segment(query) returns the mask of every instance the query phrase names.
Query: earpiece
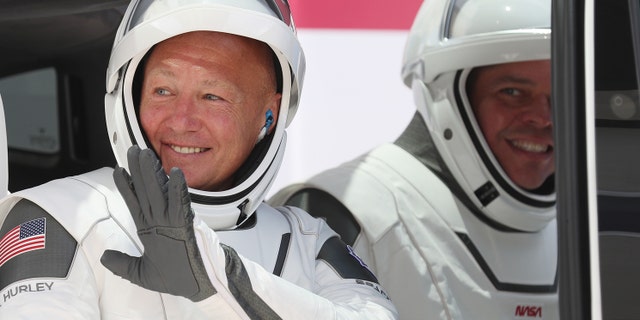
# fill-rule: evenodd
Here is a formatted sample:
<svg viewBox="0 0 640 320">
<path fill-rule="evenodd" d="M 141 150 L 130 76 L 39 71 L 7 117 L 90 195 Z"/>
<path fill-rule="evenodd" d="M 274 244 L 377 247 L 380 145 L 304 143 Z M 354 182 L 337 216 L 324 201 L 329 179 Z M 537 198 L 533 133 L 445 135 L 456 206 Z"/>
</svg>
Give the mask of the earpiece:
<svg viewBox="0 0 640 320">
<path fill-rule="evenodd" d="M 258 136 L 256 143 L 256 144 L 262 140 L 266 135 L 270 127 L 273 123 L 274 119 L 273 117 L 273 113 L 271 109 L 270 109 L 266 111 L 265 118 L 266 116 L 265 124 L 261 129 Z"/>
</svg>

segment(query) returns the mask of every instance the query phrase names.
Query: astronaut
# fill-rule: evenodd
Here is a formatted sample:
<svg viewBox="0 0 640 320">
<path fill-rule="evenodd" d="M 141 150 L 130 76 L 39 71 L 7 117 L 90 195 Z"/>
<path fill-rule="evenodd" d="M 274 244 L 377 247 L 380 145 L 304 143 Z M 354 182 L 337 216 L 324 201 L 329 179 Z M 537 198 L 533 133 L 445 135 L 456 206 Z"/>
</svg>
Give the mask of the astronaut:
<svg viewBox="0 0 640 320">
<path fill-rule="evenodd" d="M 384 144 L 353 160 L 315 175 L 304 182 L 285 187 L 268 200 L 271 205 L 291 204 L 299 206 L 315 216 L 323 216 L 346 243 L 351 244 L 377 276 L 396 306 L 401 319 L 479 319 L 558 318 L 557 249 L 554 173 L 555 169 L 551 115 L 550 31 L 551 9 L 549 0 L 475 0 L 463 1 L 429 0 L 423 3 L 409 33 L 403 60 L 402 79 L 413 91 L 417 112 L 405 130 L 394 143 Z"/>
<path fill-rule="evenodd" d="M 106 116 L 108 135 L 119 166 L 57 180 L 12 194 L 0 201 L 0 319 L 395 319 L 395 308 L 369 269 L 323 220 L 314 218 L 298 208 L 272 208 L 263 201 L 281 163 L 286 140 L 285 129 L 295 114 L 304 75 L 305 62 L 287 1 L 237 0 L 157 1 L 139 0 L 130 3 L 117 32 L 107 71 Z"/>
</svg>

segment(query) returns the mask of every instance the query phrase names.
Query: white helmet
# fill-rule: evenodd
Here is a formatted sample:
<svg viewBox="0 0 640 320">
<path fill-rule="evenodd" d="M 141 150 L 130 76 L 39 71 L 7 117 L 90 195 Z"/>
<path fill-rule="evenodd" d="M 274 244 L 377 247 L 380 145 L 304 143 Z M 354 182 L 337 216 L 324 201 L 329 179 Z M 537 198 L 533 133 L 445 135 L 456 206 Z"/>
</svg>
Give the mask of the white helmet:
<svg viewBox="0 0 640 320">
<path fill-rule="evenodd" d="M 196 213 L 213 229 L 230 229 L 238 226 L 248 219 L 263 200 L 276 175 L 282 161 L 286 139 L 285 130 L 296 112 L 305 71 L 305 57 L 297 38 L 293 20 L 287 0 L 135 0 L 130 3 L 117 32 L 107 71 L 105 105 L 107 128 L 113 151 L 119 166 L 127 168 L 127 150 L 134 144 L 144 148 L 149 147 L 137 118 L 137 108 L 134 104 L 134 76 L 144 56 L 156 44 L 174 36 L 193 31 L 214 31 L 238 35 L 264 42 L 272 49 L 280 64 L 282 94 L 280 110 L 275 129 L 269 136 L 256 145 L 252 154 L 239 171 L 237 184 L 228 190 L 213 192 L 190 188 L 192 205 Z"/>
<path fill-rule="evenodd" d="M 469 198 L 481 213 L 495 222 L 510 229 L 525 231 L 541 230 L 555 216 L 555 189 L 551 188 L 546 192 L 533 192 L 520 188 L 506 174 L 491 151 L 474 116 L 466 92 L 467 77 L 474 67 L 522 61 L 550 59 L 551 35 L 551 0 L 426 0 L 420 9 L 409 34 L 404 54 L 402 74 L 404 83 L 413 89 L 416 106 L 428 127 L 433 141 L 448 169 Z"/>
</svg>

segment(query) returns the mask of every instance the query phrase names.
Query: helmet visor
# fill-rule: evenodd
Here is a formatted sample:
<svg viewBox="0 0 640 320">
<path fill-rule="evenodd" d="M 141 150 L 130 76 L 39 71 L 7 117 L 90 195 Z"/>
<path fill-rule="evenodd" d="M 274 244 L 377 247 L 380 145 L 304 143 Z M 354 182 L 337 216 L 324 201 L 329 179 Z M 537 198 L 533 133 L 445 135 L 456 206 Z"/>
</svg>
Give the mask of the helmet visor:
<svg viewBox="0 0 640 320">
<path fill-rule="evenodd" d="M 486 0 L 481 1 L 475 0 L 453 0 L 445 19 L 445 25 L 443 38 L 450 39 L 488 33 L 507 31 L 513 32 L 518 30 L 535 29 L 550 29 L 550 24 L 551 14 L 550 1 L 546 0 L 534 1 Z"/>
<path fill-rule="evenodd" d="M 294 27 L 290 7 L 287 0 L 260 0 L 256 1 L 238 0 L 174 0 L 167 1 L 147 0 L 139 0 L 134 5 L 130 6 L 134 11 L 127 16 L 131 18 L 126 24 L 123 31 L 125 34 L 132 29 L 143 22 L 166 15 L 171 12 L 192 7 L 200 7 L 209 5 L 214 6 L 227 6 L 235 8 L 241 8 L 264 13 L 277 18 L 290 27 Z"/>
</svg>

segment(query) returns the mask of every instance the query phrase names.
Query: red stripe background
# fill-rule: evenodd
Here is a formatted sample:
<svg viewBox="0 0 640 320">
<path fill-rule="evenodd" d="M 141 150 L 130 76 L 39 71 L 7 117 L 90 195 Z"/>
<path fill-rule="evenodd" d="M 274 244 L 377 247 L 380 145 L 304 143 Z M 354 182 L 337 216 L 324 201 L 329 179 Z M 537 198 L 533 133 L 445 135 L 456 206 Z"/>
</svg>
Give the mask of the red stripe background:
<svg viewBox="0 0 640 320">
<path fill-rule="evenodd" d="M 420 5 L 423 0 L 389 0 L 289 0 L 297 28 L 355 29 L 378 29 L 401 30 L 409 29 Z"/>
</svg>

